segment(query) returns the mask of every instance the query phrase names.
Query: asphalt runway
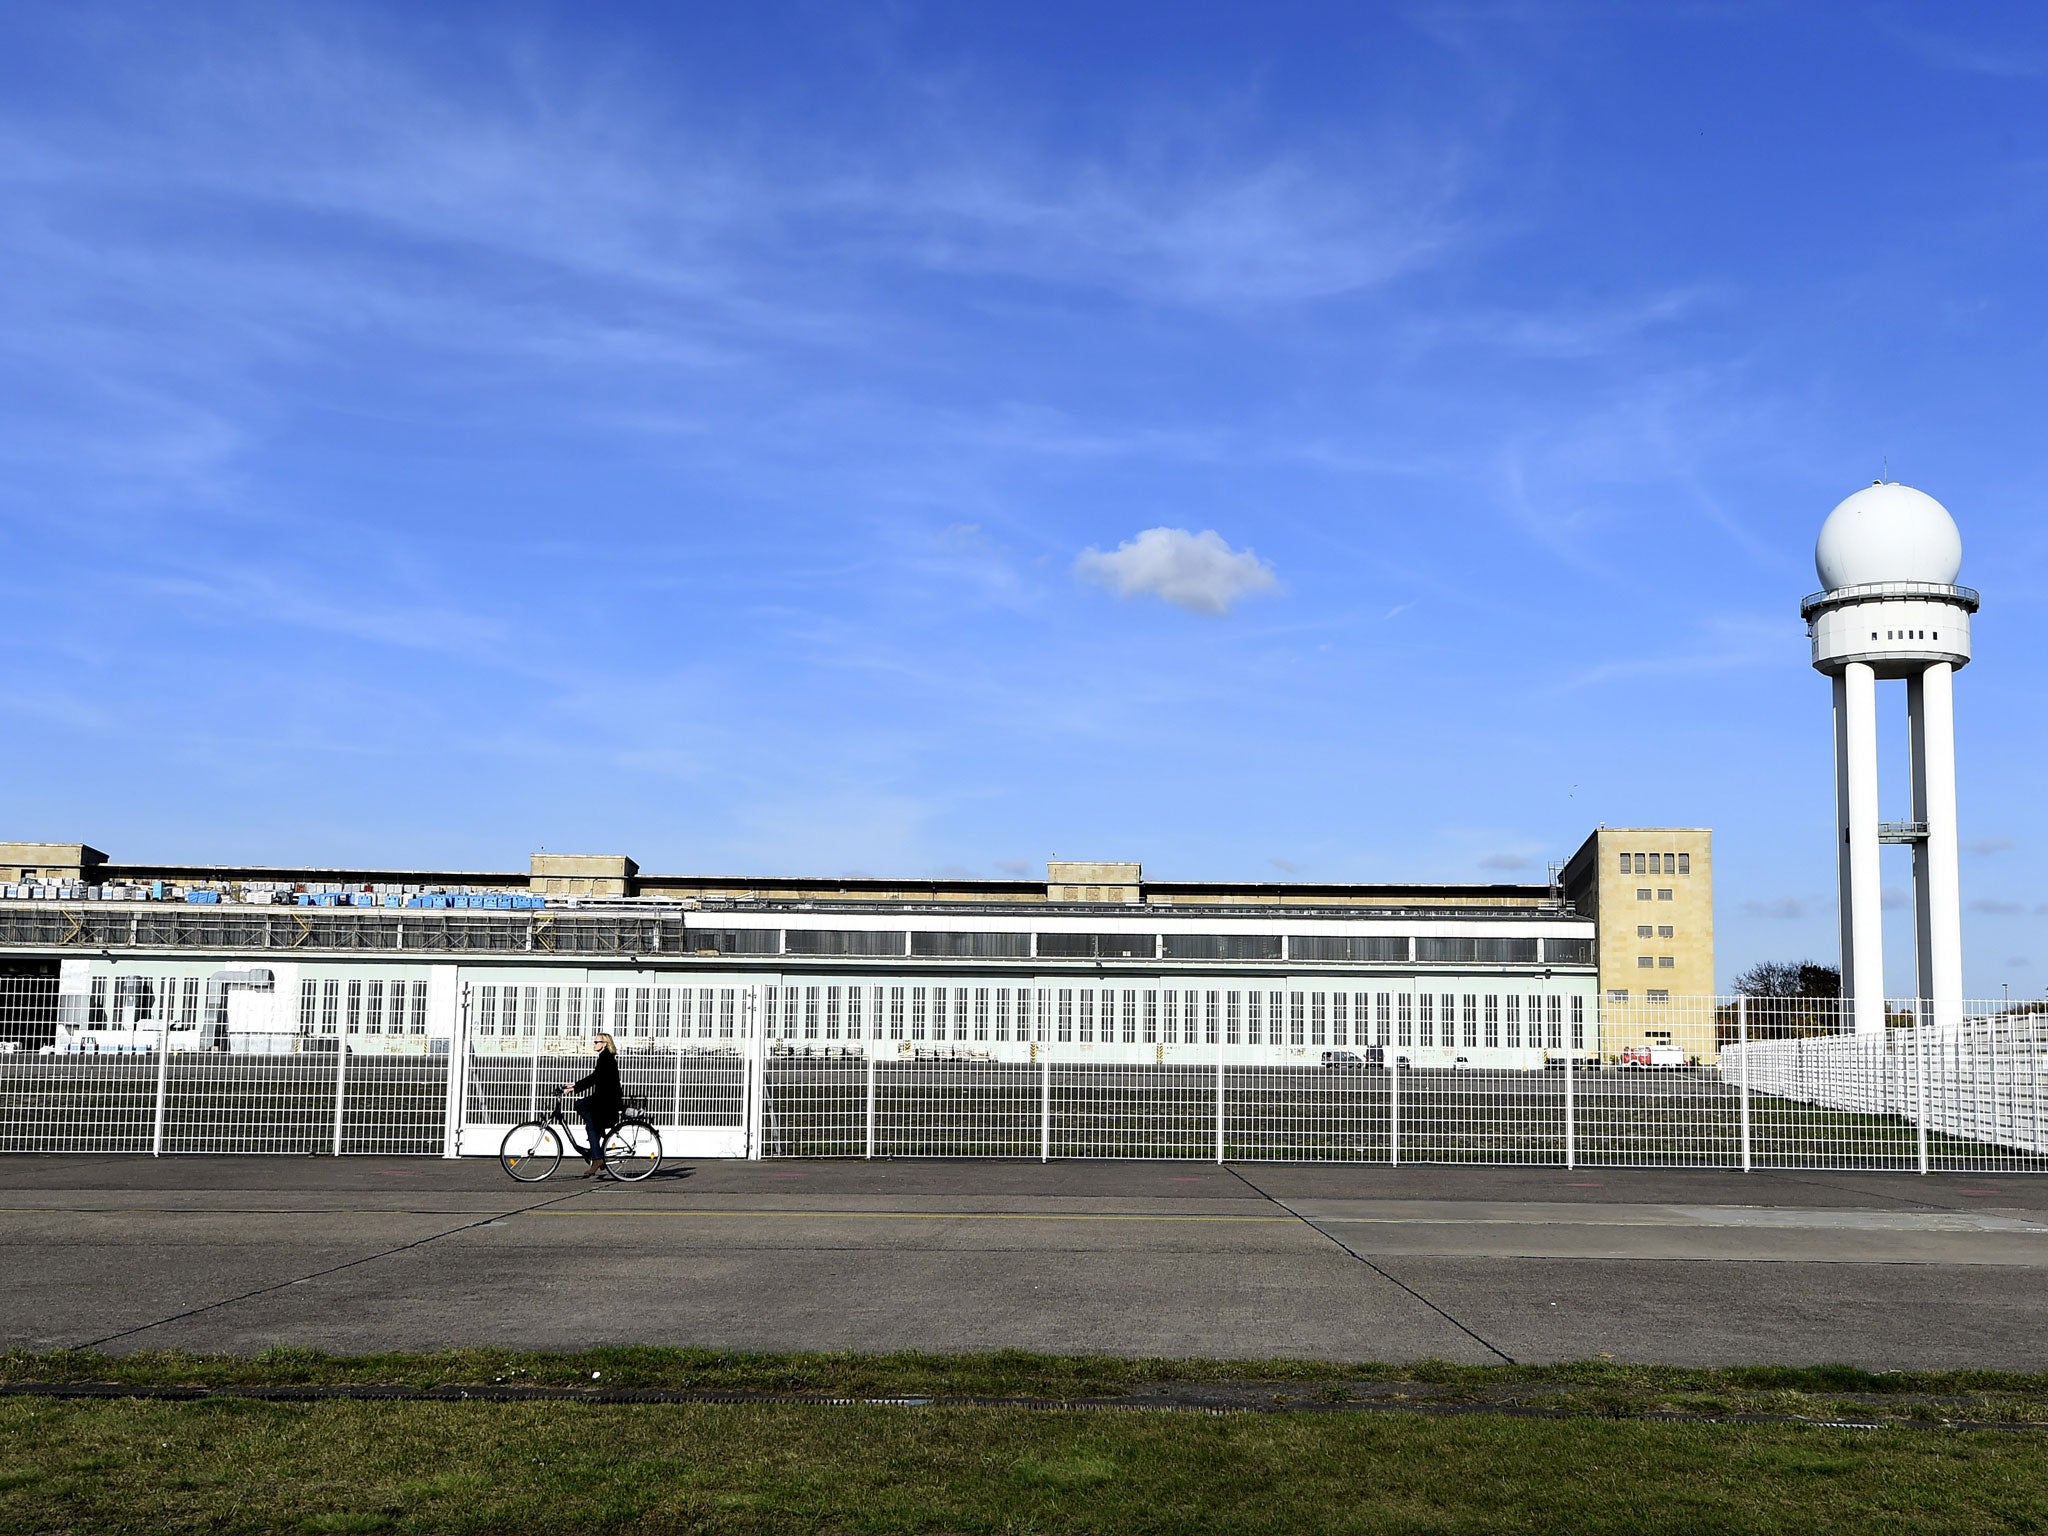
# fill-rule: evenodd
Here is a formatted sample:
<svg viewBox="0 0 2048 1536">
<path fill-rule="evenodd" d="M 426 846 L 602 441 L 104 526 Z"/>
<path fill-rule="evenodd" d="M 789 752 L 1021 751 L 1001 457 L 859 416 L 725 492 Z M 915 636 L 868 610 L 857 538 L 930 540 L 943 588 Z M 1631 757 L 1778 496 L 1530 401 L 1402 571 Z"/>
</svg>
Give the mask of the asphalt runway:
<svg viewBox="0 0 2048 1536">
<path fill-rule="evenodd" d="M 278 1343 L 348 1352 L 472 1345 L 554 1348 L 645 1342 L 766 1350 L 1030 1350 L 1138 1355 L 1538 1362 L 1593 1357 L 1686 1364 L 1846 1362 L 1872 1368 L 1982 1367 L 2048 1370 L 2048 1181 L 2040 1177 L 1427 1166 L 895 1160 L 682 1164 L 634 1187 L 568 1179 L 516 1186 L 487 1160 L 40 1156 L 0 1157 L 0 1347 L 253 1351 Z"/>
</svg>

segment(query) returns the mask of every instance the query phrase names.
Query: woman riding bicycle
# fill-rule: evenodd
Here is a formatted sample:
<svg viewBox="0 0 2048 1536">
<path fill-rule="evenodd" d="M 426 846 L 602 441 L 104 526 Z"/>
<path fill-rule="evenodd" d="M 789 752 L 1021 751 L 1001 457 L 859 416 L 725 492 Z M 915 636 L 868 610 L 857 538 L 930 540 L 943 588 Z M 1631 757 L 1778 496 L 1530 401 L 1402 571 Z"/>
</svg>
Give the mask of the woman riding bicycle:
<svg viewBox="0 0 2048 1536">
<path fill-rule="evenodd" d="M 600 1032 L 594 1038 L 597 1055 L 592 1071 L 572 1084 L 564 1085 L 560 1091 L 583 1093 L 575 1107 L 585 1126 L 587 1140 L 586 1171 L 581 1177 L 592 1177 L 604 1171 L 603 1138 L 619 1119 L 623 1109 L 623 1096 L 617 1064 L 615 1043 L 611 1035 Z"/>
</svg>

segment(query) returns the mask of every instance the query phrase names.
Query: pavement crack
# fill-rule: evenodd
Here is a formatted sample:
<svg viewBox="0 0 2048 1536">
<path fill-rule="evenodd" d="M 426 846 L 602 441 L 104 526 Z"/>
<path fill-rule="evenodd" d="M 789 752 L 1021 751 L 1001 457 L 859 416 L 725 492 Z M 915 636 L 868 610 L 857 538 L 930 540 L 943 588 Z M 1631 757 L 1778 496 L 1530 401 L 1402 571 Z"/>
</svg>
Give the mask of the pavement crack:
<svg viewBox="0 0 2048 1536">
<path fill-rule="evenodd" d="M 385 1259 L 501 1220 L 558 1205 L 593 1194 L 595 1189 L 575 1189 L 554 1198 L 478 1217 L 474 1220 L 385 1249 L 305 1274 L 257 1287 L 68 1347 L 73 1350 L 93 1350 L 136 1334 L 215 1311 L 317 1279 L 324 1278 Z"/>
<path fill-rule="evenodd" d="M 1227 1170 L 1250 1190 L 1300 1222 L 1353 1260 L 1361 1264 L 1442 1318 L 1504 1363 L 1517 1364 L 1512 1357 L 1447 1310 L 1366 1256 L 1351 1248 L 1330 1232 L 1295 1209 L 1285 1201 L 1256 1185 L 1234 1165 L 1226 1164 Z"/>
</svg>

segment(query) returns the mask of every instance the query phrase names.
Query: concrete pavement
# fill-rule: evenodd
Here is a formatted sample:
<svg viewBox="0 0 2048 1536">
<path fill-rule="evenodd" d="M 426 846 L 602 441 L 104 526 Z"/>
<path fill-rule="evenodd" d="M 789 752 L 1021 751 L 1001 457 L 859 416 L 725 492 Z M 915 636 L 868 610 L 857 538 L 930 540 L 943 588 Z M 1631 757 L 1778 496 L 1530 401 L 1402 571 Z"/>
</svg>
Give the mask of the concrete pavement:
<svg viewBox="0 0 2048 1536">
<path fill-rule="evenodd" d="M 492 1162 L 390 1159 L 6 1157 L 0 1163 L 0 1346 L 253 1351 L 277 1342 L 348 1352 L 474 1344 L 540 1348 L 658 1342 L 769 1350 L 1043 1350 L 1198 1356 L 1539 1361 L 1597 1356 L 1688 1364 L 1848 1362 L 1876 1368 L 1974 1366 L 2048 1370 L 2048 1180 L 1957 1176 L 1482 1167 L 954 1161 L 704 1163 L 669 1169 L 640 1186 L 510 1183 Z"/>
</svg>

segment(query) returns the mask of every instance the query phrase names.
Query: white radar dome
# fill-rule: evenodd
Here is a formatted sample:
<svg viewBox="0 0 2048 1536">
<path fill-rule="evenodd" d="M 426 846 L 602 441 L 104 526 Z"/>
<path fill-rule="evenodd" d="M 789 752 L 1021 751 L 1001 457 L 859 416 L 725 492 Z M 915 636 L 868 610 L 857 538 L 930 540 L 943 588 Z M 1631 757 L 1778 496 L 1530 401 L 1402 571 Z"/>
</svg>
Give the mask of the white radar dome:
<svg viewBox="0 0 2048 1536">
<path fill-rule="evenodd" d="M 1913 582 L 1953 585 L 1961 567 L 1962 545 L 1959 531 L 1950 513 L 1936 500 L 1920 491 L 1898 483 L 1879 482 L 1853 493 L 1836 506 L 1825 521 L 1816 543 L 1815 562 L 1819 579 L 1826 590 L 1888 582 Z"/>
</svg>

